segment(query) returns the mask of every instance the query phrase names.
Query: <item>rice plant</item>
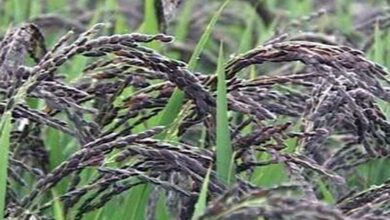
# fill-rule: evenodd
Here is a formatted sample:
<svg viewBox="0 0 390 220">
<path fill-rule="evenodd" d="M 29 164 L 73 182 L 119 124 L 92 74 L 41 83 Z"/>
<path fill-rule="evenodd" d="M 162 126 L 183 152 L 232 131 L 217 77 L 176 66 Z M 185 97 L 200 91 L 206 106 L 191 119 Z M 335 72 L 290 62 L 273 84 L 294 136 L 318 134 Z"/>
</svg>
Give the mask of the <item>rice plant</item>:
<svg viewBox="0 0 390 220">
<path fill-rule="evenodd" d="M 380 220 L 390 219 L 390 118 L 389 40 L 390 12 L 387 1 L 319 1 L 218 0 L 134 0 L 130 1 L 114 0 L 25 1 L 1 0 L 0 5 L 0 199 L 1 219 L 107 220 L 112 219 L 259 219 L 270 220 L 291 219 Z"/>
</svg>

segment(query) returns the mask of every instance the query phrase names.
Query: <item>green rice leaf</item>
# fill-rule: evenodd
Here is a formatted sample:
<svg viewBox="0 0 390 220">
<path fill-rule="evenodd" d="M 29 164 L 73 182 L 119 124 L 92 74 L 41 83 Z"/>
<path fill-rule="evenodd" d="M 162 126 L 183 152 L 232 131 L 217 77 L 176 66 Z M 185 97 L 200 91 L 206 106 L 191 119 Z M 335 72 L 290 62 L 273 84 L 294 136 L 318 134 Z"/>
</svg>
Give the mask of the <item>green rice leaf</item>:
<svg viewBox="0 0 390 220">
<path fill-rule="evenodd" d="M 206 175 L 203 182 L 201 190 L 199 195 L 198 200 L 195 206 L 195 210 L 193 215 L 192 220 L 195 220 L 199 218 L 204 212 L 206 210 L 207 202 L 208 187 L 210 180 L 210 175 L 212 170 L 212 166 L 210 166 Z"/>
<path fill-rule="evenodd" d="M 217 173 L 220 180 L 229 185 L 233 182 L 234 172 L 233 174 L 234 166 L 232 166 L 233 161 L 233 153 L 230 135 L 229 126 L 228 116 L 227 93 L 224 66 L 223 49 L 222 42 L 219 53 L 217 72 L 218 81 L 217 88 L 217 112 L 216 119 L 217 117 L 216 128 L 216 141 L 217 145 L 216 147 Z"/>
<path fill-rule="evenodd" d="M 324 182 L 320 180 L 319 183 L 319 188 L 324 198 L 323 200 L 328 203 L 330 204 L 334 204 L 336 200 L 335 199 L 332 194 L 332 193 L 326 186 Z"/>
<path fill-rule="evenodd" d="M 7 182 L 8 157 L 9 153 L 10 141 L 10 136 L 12 128 L 12 122 L 11 124 L 12 115 L 11 111 L 6 111 L 3 115 L 1 119 L 0 126 L 0 219 L 3 219 L 4 213 L 6 196 Z"/>
<path fill-rule="evenodd" d="M 188 66 L 189 70 L 195 70 L 201 53 L 203 51 L 215 25 L 223 10 L 226 7 L 230 0 L 226 0 L 219 9 L 213 16 L 206 28 L 199 41 L 190 59 Z M 177 117 L 182 107 L 185 95 L 184 92 L 176 88 L 174 92 L 168 102 L 168 103 L 161 114 L 159 122 L 159 125 L 166 126 L 170 125 Z"/>
<path fill-rule="evenodd" d="M 61 201 L 58 198 L 58 196 L 55 190 L 53 190 L 55 189 L 51 190 L 53 198 L 54 198 L 54 202 L 53 209 L 55 220 L 65 220 L 65 218 Z"/>
</svg>

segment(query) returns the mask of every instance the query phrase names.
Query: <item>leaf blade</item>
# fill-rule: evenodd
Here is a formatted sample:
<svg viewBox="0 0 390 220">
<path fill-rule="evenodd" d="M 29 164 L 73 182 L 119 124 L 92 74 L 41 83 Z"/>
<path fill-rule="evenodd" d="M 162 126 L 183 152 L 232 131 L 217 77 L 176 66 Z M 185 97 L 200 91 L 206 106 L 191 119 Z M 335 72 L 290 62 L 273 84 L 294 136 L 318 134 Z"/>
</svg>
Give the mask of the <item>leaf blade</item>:
<svg viewBox="0 0 390 220">
<path fill-rule="evenodd" d="M 228 114 L 227 91 L 225 77 L 224 63 L 223 52 L 223 46 L 221 42 L 219 54 L 217 70 L 216 72 L 218 80 L 217 87 L 217 102 L 216 125 L 216 152 L 217 174 L 221 181 L 230 186 L 233 181 L 233 177 L 235 176 L 233 172 L 234 168 L 233 163 L 233 153 L 231 140 L 229 127 Z"/>
<path fill-rule="evenodd" d="M 8 164 L 8 160 L 10 141 L 10 137 L 12 128 L 12 124 L 11 119 L 12 119 L 12 115 L 11 111 L 6 111 L 3 115 L 1 119 L 0 126 L 1 131 L 0 136 L 0 191 L 0 219 L 3 219 L 5 207 L 6 207 L 5 202 L 6 198 L 7 184 L 7 180 L 8 172 L 7 174 Z"/>
</svg>

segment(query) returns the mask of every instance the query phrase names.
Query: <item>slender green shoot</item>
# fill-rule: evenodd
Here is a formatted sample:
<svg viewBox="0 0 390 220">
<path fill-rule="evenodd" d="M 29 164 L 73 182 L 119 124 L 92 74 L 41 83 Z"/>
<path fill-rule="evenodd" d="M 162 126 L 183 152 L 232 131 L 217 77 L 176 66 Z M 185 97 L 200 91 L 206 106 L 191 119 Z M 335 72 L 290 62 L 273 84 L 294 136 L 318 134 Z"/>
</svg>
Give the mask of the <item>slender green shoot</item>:
<svg viewBox="0 0 390 220">
<path fill-rule="evenodd" d="M 54 201 L 53 211 L 55 219 L 56 220 L 65 220 L 65 218 L 61 201 L 58 198 L 57 200 L 58 196 L 55 190 L 53 190 L 55 189 L 51 190 L 53 198 L 57 198 Z"/>
<path fill-rule="evenodd" d="M 142 24 L 139 28 L 137 32 L 140 32 L 148 34 L 155 34 L 160 32 L 158 20 L 156 7 L 155 0 L 145 0 L 144 7 L 144 19 Z M 151 42 L 153 43 L 147 43 L 148 47 L 158 50 L 162 47 L 156 42 Z"/>
<path fill-rule="evenodd" d="M 11 124 L 12 115 L 11 111 L 6 111 L 1 118 L 0 127 L 0 219 L 3 219 L 5 207 L 7 183 L 7 179 L 8 159 L 10 143 L 10 136 L 12 128 L 12 122 Z"/>
<path fill-rule="evenodd" d="M 206 28 L 199 41 L 190 59 L 188 66 L 189 70 L 195 70 L 201 53 L 203 51 L 215 25 L 222 12 L 229 2 L 231 0 L 226 0 L 221 6 L 218 11 L 214 14 Z M 177 117 L 182 107 L 185 95 L 184 92 L 176 88 L 174 92 L 168 102 L 168 103 L 161 114 L 159 122 L 159 125 L 166 126 L 171 124 Z"/>
<path fill-rule="evenodd" d="M 217 169 L 217 174 L 221 181 L 229 185 L 233 182 L 234 173 L 234 166 L 232 166 L 233 154 L 229 128 L 228 113 L 227 94 L 227 90 L 226 86 L 224 66 L 223 49 L 222 42 L 219 53 L 217 72 L 218 81 L 217 88 L 217 103 L 216 126 L 216 141 L 217 147 L 216 151 Z"/>
<path fill-rule="evenodd" d="M 332 194 L 332 192 L 330 191 L 322 180 L 320 180 L 319 183 L 319 189 L 323 196 L 323 200 L 329 204 L 335 204 L 336 201 Z"/>
<path fill-rule="evenodd" d="M 207 202 L 208 187 L 210 180 L 210 175 L 212 170 L 212 166 L 210 166 L 206 175 L 203 182 L 202 186 L 197 202 L 195 206 L 195 210 L 193 215 L 192 220 L 197 220 L 204 212 L 206 210 Z"/>
</svg>

